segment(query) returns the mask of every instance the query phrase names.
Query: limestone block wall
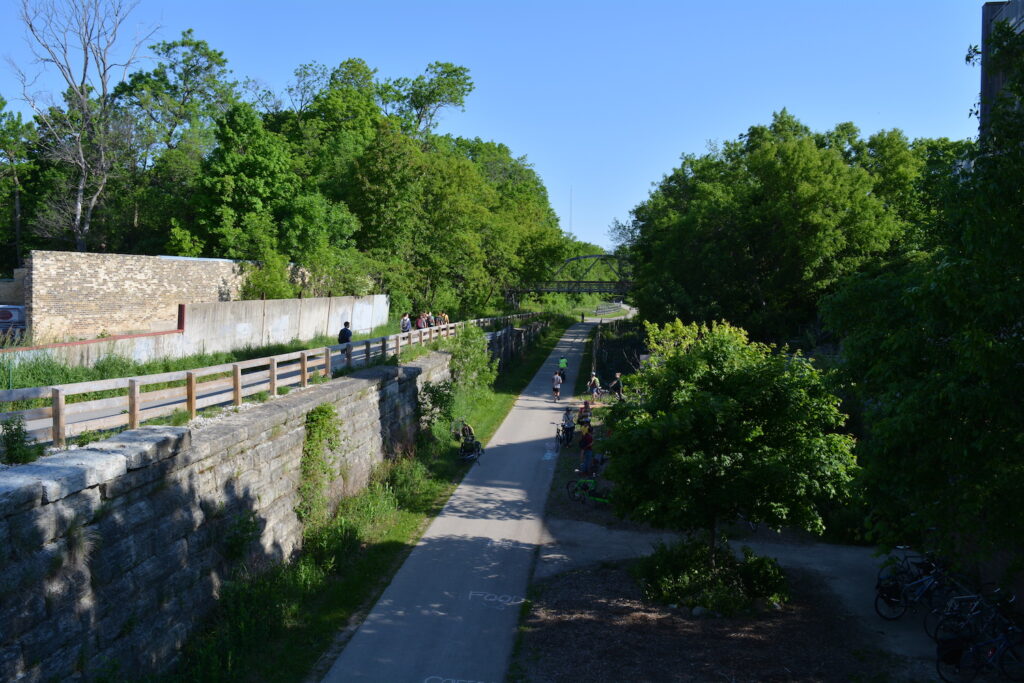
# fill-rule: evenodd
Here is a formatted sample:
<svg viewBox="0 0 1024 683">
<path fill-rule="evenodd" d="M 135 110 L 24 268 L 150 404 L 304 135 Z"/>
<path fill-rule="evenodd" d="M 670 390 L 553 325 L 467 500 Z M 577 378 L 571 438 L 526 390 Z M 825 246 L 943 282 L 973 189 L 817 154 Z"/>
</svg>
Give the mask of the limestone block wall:
<svg viewBox="0 0 1024 683">
<path fill-rule="evenodd" d="M 114 438 L 28 464 L 0 470 L 0 680 L 61 680 L 75 676 L 125 680 L 172 667 L 187 636 L 214 604 L 220 585 L 232 567 L 225 541 L 241 521 L 253 515 L 259 527 L 259 540 L 250 544 L 247 560 L 257 564 L 288 559 L 301 543 L 302 525 L 295 514 L 306 413 L 324 402 L 336 406 L 341 423 L 342 443 L 335 455 L 336 477 L 330 489 L 339 497 L 364 487 L 372 466 L 414 435 L 418 387 L 448 377 L 448 355 L 435 352 L 403 367 L 380 366 L 276 399 L 194 431 L 181 427 L 149 427 L 123 433 Z"/>
<path fill-rule="evenodd" d="M 12 279 L 0 279 L 0 304 L 20 305 L 24 305 L 25 299 L 24 284 L 27 271 L 25 268 L 19 268 L 14 270 Z"/>
<path fill-rule="evenodd" d="M 232 300 L 238 298 L 242 277 L 238 262 L 220 259 L 199 259 L 176 257 L 45 251 L 35 250 L 30 253 L 25 281 L 25 302 L 28 327 L 37 342 L 92 338 L 102 334 L 126 334 L 176 329 L 178 304 Z"/>
</svg>

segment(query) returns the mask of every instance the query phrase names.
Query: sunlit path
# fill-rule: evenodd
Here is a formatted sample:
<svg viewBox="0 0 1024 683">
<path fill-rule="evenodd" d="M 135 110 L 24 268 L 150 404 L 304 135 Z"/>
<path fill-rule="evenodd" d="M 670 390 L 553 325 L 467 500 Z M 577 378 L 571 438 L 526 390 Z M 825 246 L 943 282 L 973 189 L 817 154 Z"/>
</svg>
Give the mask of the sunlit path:
<svg viewBox="0 0 1024 683">
<path fill-rule="evenodd" d="M 556 458 L 552 445 L 555 425 L 566 402 L 552 403 L 550 380 L 561 354 L 570 360 L 566 386 L 573 387 L 590 324 L 576 324 L 568 330 L 518 400 L 490 442 L 480 464 L 472 468 L 324 678 L 331 683 L 352 680 L 430 682 L 457 680 L 497 683 L 504 679 L 515 637 L 519 611 L 538 544 L 543 540 L 543 512 Z"/>
</svg>

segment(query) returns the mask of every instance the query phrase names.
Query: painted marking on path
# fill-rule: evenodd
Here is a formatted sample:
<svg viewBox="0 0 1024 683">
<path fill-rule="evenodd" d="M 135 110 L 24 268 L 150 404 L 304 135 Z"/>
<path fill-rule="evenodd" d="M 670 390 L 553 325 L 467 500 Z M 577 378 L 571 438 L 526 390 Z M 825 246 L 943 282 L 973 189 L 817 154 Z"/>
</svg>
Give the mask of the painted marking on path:
<svg viewBox="0 0 1024 683">
<path fill-rule="evenodd" d="M 560 448 L 556 441 L 552 440 L 545 444 L 545 452 L 543 458 L 543 460 L 547 461 L 556 459 L 560 450 Z"/>
<path fill-rule="evenodd" d="M 486 682 L 475 679 L 456 678 L 443 676 L 432 675 L 424 679 L 423 683 L 484 683 Z"/>
<path fill-rule="evenodd" d="M 476 602 L 483 602 L 485 606 L 499 610 L 503 610 L 507 607 L 522 604 L 524 601 L 524 597 L 506 594 L 498 594 L 485 591 L 471 591 L 468 595 L 468 600 Z"/>
</svg>

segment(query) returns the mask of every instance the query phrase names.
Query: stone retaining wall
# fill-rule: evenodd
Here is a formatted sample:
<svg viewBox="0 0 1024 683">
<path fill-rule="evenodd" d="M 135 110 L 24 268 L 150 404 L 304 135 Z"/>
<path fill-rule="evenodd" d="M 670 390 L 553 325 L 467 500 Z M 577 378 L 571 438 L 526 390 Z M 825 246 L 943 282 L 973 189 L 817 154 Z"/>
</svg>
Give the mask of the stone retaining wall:
<svg viewBox="0 0 1024 683">
<path fill-rule="evenodd" d="M 338 497 L 362 489 L 374 464 L 414 437 L 417 393 L 423 382 L 447 378 L 449 355 L 434 353 L 402 367 L 378 366 L 258 405 L 196 431 L 183 427 L 144 427 L 92 445 L 0 471 L 0 680 L 60 680 L 77 675 L 123 679 L 172 667 L 188 634 L 211 608 L 232 562 L 225 556 L 227 539 L 250 518 L 258 524 L 260 541 L 250 544 L 250 561 L 277 562 L 290 558 L 301 543 L 302 526 L 295 512 L 307 413 L 324 402 L 337 407 L 343 442 L 336 454 L 336 478 L 330 487 Z"/>
</svg>

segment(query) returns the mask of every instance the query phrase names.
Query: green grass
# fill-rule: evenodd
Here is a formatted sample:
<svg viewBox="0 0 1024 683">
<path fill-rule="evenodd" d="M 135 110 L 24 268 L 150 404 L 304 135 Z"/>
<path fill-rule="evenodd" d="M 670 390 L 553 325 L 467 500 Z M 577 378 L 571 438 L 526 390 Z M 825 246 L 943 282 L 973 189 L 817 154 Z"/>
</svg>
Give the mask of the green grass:
<svg viewBox="0 0 1024 683">
<path fill-rule="evenodd" d="M 302 681 L 351 615 L 375 601 L 429 522 L 440 510 L 469 467 L 458 462 L 447 424 L 439 424 L 419 438 L 415 452 L 379 465 L 367 490 L 344 500 L 330 522 L 307 534 L 303 554 L 294 562 L 257 573 L 238 567 L 212 617 L 186 647 L 182 669 L 164 680 L 243 681 Z M 522 359 L 510 365 L 492 389 L 455 397 L 457 407 L 476 428 L 477 436 L 485 442 L 494 434 L 517 398 L 555 346 L 571 319 L 558 317 L 541 335 Z"/>
</svg>

